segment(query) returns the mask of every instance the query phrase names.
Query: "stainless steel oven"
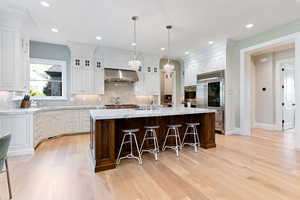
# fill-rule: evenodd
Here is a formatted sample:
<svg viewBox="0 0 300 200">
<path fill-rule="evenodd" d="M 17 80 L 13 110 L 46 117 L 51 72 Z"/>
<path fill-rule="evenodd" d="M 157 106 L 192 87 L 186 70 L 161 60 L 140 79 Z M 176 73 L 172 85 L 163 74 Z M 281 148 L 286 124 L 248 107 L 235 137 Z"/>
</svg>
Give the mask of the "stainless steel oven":
<svg viewBox="0 0 300 200">
<path fill-rule="evenodd" d="M 224 71 L 217 71 L 215 72 L 214 72 L 202 74 L 197 75 L 197 84 L 196 97 L 197 107 L 206 108 L 211 108 L 217 110 L 216 115 L 216 124 L 215 126 L 217 131 L 224 133 L 224 111 L 225 113 L 224 106 L 225 102 L 224 101 Z"/>
</svg>

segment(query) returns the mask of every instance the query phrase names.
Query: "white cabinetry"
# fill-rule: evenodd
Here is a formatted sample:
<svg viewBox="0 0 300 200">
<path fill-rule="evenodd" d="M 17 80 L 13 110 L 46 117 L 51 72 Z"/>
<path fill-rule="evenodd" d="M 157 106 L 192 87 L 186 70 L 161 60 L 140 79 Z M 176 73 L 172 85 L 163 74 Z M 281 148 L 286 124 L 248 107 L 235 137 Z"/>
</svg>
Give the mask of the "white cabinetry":
<svg viewBox="0 0 300 200">
<path fill-rule="evenodd" d="M 196 85 L 197 83 L 197 75 L 199 74 L 220 70 L 224 70 L 226 67 L 226 43 L 219 43 L 221 44 L 216 44 L 204 49 L 200 49 L 190 53 L 189 55 L 183 58 L 184 62 L 184 86 L 189 86 Z"/>
<path fill-rule="evenodd" d="M 96 47 L 92 45 L 81 44 L 77 43 L 68 43 L 71 50 L 71 93 L 76 94 L 104 94 L 104 72 L 102 64 L 102 59 L 94 56 L 94 54 Z"/>
<path fill-rule="evenodd" d="M 160 76 L 159 67 L 140 67 L 140 68 L 137 72 L 139 79 L 140 80 L 135 83 L 135 91 L 136 95 L 160 95 Z"/>
<path fill-rule="evenodd" d="M 72 84 L 72 93 L 77 94 L 87 94 L 92 93 L 93 86 L 92 83 L 94 79 L 93 78 L 93 68 L 91 59 L 87 58 L 79 57 L 72 57 L 72 76 L 71 80 Z"/>
<path fill-rule="evenodd" d="M 85 133 L 90 131 L 90 119 L 89 110 L 85 109 L 80 110 L 67 110 L 47 111 L 43 111 L 34 113 L 33 117 L 34 137 L 34 146 L 38 145 L 42 141 L 46 139 L 60 135 L 79 133 Z"/>
<path fill-rule="evenodd" d="M 43 110 L 23 113 L 21 112 L 17 114 L 13 113 L 9 114 L 0 114 L 0 130 L 9 131 L 12 137 L 12 139 L 9 148 L 9 155 L 25 155 L 34 153 L 34 148 L 42 141 L 52 137 L 63 135 L 78 133 L 86 133 L 90 131 L 90 118 L 89 109 L 62 109 L 60 110 Z"/>
<path fill-rule="evenodd" d="M 93 85 L 94 93 L 99 94 L 104 94 L 104 67 L 102 65 L 101 59 L 94 58 L 94 78 Z"/>
<path fill-rule="evenodd" d="M 197 74 L 199 74 L 200 73 L 196 65 L 189 65 L 185 68 L 184 75 L 184 86 L 189 86 L 196 85 L 197 83 Z"/>
<path fill-rule="evenodd" d="M 92 59 L 80 57 L 73 57 L 72 60 L 72 93 L 75 94 L 104 94 L 104 70 L 100 59 Z"/>
<path fill-rule="evenodd" d="M 7 115 L 0 115 L 0 129 L 9 131 L 12 137 L 10 145 L 8 154 L 11 155 L 21 155 L 32 154 L 34 150 L 33 145 L 33 140 L 32 119 L 32 114 L 9 114 Z"/>
<path fill-rule="evenodd" d="M 24 91 L 28 88 L 29 62 L 29 41 L 21 37 L 17 30 L 12 29 L 0 28 L 0 90 L 19 91 Z"/>
</svg>

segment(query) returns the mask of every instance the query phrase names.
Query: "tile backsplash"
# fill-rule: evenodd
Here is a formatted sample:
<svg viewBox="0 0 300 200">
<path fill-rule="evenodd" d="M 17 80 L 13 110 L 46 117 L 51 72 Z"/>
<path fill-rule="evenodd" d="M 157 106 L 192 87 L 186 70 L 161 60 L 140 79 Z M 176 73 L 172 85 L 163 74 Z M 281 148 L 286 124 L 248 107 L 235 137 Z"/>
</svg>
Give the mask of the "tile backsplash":
<svg viewBox="0 0 300 200">
<path fill-rule="evenodd" d="M 105 95 L 72 95 L 66 100 L 38 100 L 37 102 L 39 106 L 56 106 L 79 105 L 92 105 L 103 106 L 106 104 L 113 104 L 115 98 L 119 97 L 120 104 L 133 104 L 142 105 L 149 104 L 153 101 L 157 103 L 158 96 L 136 96 L 134 90 L 134 85 L 131 83 L 105 83 Z M 10 92 L 0 91 L 0 109 L 18 108 L 20 104 L 20 100 L 14 100 L 14 93 Z"/>
</svg>

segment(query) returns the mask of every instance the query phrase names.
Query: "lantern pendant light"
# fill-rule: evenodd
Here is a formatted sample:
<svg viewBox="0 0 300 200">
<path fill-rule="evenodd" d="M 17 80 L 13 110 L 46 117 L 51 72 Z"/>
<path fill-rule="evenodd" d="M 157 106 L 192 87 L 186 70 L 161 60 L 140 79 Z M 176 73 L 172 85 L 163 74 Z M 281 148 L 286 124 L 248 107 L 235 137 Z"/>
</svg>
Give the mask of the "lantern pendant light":
<svg viewBox="0 0 300 200">
<path fill-rule="evenodd" d="M 168 73 L 170 73 L 174 71 L 175 66 L 171 63 L 170 62 L 170 30 L 173 28 L 171 27 L 173 26 L 170 25 L 166 26 L 166 27 L 168 31 L 168 45 L 167 58 L 167 62 L 164 66 L 164 71 Z"/>
<path fill-rule="evenodd" d="M 137 59 L 137 54 L 136 45 L 137 47 L 136 38 L 136 22 L 138 19 L 138 17 L 137 16 L 133 16 L 131 19 L 133 20 L 134 26 L 134 40 L 132 44 L 131 45 L 133 46 L 134 50 L 134 54 L 133 59 L 128 62 L 128 66 L 133 70 L 137 71 L 138 69 L 141 65 L 141 61 Z"/>
</svg>

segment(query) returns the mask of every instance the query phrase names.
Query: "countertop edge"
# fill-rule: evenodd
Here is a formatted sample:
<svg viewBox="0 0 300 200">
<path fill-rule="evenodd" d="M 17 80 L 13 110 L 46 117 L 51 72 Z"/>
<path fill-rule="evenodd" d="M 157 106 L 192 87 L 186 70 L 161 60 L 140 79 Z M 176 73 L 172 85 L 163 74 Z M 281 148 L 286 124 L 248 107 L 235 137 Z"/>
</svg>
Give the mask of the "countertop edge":
<svg viewBox="0 0 300 200">
<path fill-rule="evenodd" d="M 84 105 L 82 106 L 58 106 L 50 107 L 32 108 L 24 108 L 26 109 L 18 108 L 14 109 L 0 110 L 0 116 L 3 115 L 14 115 L 21 114 L 19 115 L 26 114 L 31 114 L 39 112 L 55 111 L 64 110 L 77 110 L 94 109 L 104 109 L 104 107 L 100 106 L 92 106 Z"/>
<path fill-rule="evenodd" d="M 116 115 L 103 116 L 105 115 L 98 116 L 94 114 L 96 110 L 90 110 L 91 117 L 95 120 L 101 120 L 120 119 L 138 118 L 147 117 L 158 117 L 169 116 L 180 115 L 199 114 L 214 113 L 217 111 L 213 109 L 201 109 L 197 108 L 198 111 L 194 110 L 187 110 L 184 112 L 176 110 L 172 111 L 173 110 L 165 110 L 168 112 L 162 113 L 151 113 L 151 110 L 147 110 L 150 112 L 146 113 L 125 113 L 121 114 L 119 113 Z M 108 110 L 109 109 L 106 109 L 106 113 Z"/>
</svg>

